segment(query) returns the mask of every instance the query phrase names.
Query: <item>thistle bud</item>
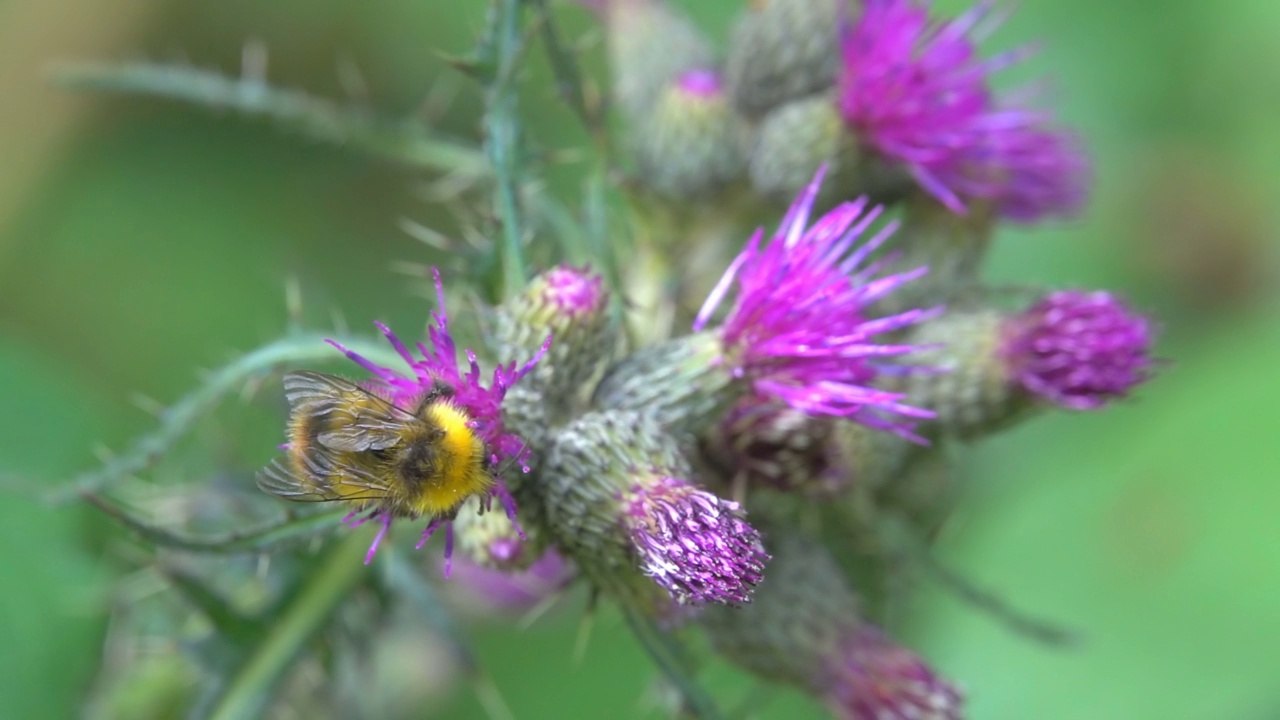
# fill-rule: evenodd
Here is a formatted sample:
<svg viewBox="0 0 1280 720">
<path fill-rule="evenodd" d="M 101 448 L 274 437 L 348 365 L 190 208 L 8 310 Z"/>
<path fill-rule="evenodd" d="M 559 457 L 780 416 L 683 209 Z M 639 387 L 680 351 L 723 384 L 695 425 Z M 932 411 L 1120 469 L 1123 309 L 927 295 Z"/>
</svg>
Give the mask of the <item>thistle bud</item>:
<svg viewBox="0 0 1280 720">
<path fill-rule="evenodd" d="M 678 604 L 745 603 L 761 575 L 765 557 L 757 532 L 746 523 L 737 504 L 723 500 L 686 480 L 691 474 L 676 442 L 653 418 L 641 413 L 610 412 L 587 414 L 564 429 L 550 453 L 543 477 L 548 524 L 560 544 L 598 586 L 643 601 L 648 600 L 634 582 L 641 575 L 648 576 Z"/>
<path fill-rule="evenodd" d="M 910 401 L 934 411 L 937 415 L 928 432 L 967 440 L 1000 429 L 1030 410 L 1049 404 L 1072 410 L 1093 410 L 1125 395 L 1150 375 L 1152 333 L 1149 322 L 1106 292 L 1059 291 L 1050 294 L 1023 312 L 1010 314 L 991 309 L 955 310 L 916 329 L 910 341 L 923 345 L 937 344 L 937 348 L 922 354 L 919 362 L 937 367 L 944 372 L 898 377 Z"/>
<path fill-rule="evenodd" d="M 712 66 L 713 52 L 709 42 L 687 17 L 663 0 L 597 0 L 589 4 L 598 8 L 606 29 L 615 104 L 629 117 L 650 111 L 663 90 L 687 71 Z"/>
<path fill-rule="evenodd" d="M 499 358 L 522 357 L 543 344 L 550 335 L 552 341 L 541 363 L 527 376 L 521 386 L 532 401 L 549 408 L 552 412 L 532 413 L 547 416 L 539 420 L 557 420 L 566 413 L 608 361 L 618 341 L 619 329 L 608 309 L 609 297 L 601 276 L 583 268 L 562 265 L 551 269 L 534 278 L 522 293 L 509 299 L 498 309 L 494 332 Z M 520 405 L 515 397 L 508 405 Z"/>
<path fill-rule="evenodd" d="M 468 501 L 459 511 L 454 521 L 454 528 L 457 552 L 475 566 L 509 571 L 526 569 L 543 555 L 546 546 L 545 537 L 540 525 L 527 521 L 519 527 L 503 513 L 484 510 L 477 501 Z"/>
<path fill-rule="evenodd" d="M 856 137 L 848 132 L 832 98 L 824 93 L 786 103 L 774 109 L 762 118 L 749 151 L 749 172 L 753 188 L 762 195 L 775 200 L 783 200 L 794 196 L 807 186 L 818 169 L 825 166 L 831 179 L 822 192 L 823 205 L 841 197 L 852 198 L 858 193 L 844 193 L 845 188 L 856 186 L 855 178 L 860 159 L 860 152 Z"/>
<path fill-rule="evenodd" d="M 727 660 L 766 679 L 795 685 L 823 700 L 837 717 L 849 720 L 878 720 L 882 718 L 919 718 L 929 720 L 949 720 L 962 717 L 960 692 L 935 674 L 919 657 L 890 641 L 882 631 L 862 619 L 859 600 L 845 580 L 842 570 L 822 545 L 797 533 L 770 533 L 768 545 L 774 557 L 752 604 L 738 610 L 710 607 L 696 619 L 707 630 L 713 647 Z"/>
<path fill-rule="evenodd" d="M 748 4 L 732 31 L 726 67 L 731 96 L 739 110 L 749 116 L 759 116 L 782 103 L 826 90 L 835 84 L 840 57 L 837 27 L 843 0 L 759 0 Z"/>
<path fill-rule="evenodd" d="M 697 199 L 716 193 L 740 175 L 745 164 L 741 148 L 742 125 L 730 105 L 720 77 L 715 71 L 699 68 L 684 72 L 661 91 L 653 107 L 638 117 L 632 128 L 638 170 L 646 184 L 658 194 L 673 199 Z"/>
</svg>

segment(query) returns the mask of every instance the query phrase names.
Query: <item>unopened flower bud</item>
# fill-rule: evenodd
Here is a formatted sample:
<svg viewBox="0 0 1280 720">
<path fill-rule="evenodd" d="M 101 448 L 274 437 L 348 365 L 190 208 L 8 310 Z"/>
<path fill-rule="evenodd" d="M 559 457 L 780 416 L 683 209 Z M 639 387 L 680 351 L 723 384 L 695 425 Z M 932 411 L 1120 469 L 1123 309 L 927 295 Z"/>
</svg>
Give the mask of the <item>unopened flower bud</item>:
<svg viewBox="0 0 1280 720">
<path fill-rule="evenodd" d="M 757 0 L 748 4 L 732 31 L 726 68 L 731 95 L 740 111 L 749 116 L 759 116 L 783 103 L 829 89 L 835 84 L 840 56 L 837 30 L 841 6 L 847 0 Z"/>
<path fill-rule="evenodd" d="M 530 507 L 524 522 L 519 527 L 503 513 L 483 509 L 478 502 L 468 501 L 459 511 L 454 521 L 456 548 L 461 556 L 477 566 L 510 571 L 526 569 L 542 555 L 546 547 L 545 536 L 539 523 L 530 522 L 536 514 L 535 509 Z M 527 508 L 522 504 L 522 511 Z"/>
<path fill-rule="evenodd" d="M 938 346 L 920 355 L 919 362 L 943 371 L 898 378 L 910 401 L 938 414 L 925 432 L 967 440 L 1003 428 L 1029 410 L 1048 404 L 1074 410 L 1096 409 L 1124 396 L 1150 374 L 1152 331 L 1148 319 L 1133 312 L 1107 292 L 1058 291 L 1050 294 L 1021 313 L 1006 313 L 991 309 L 956 309 L 934 321 L 918 326 L 911 336 L 912 343 Z"/>
<path fill-rule="evenodd" d="M 864 152 L 856 134 L 841 118 L 836 101 L 831 93 L 823 93 L 790 101 L 775 108 L 762 118 L 750 143 L 748 152 L 749 172 L 753 188 L 763 196 L 776 200 L 784 200 L 801 191 L 819 168 L 826 167 L 828 178 L 819 197 L 819 206 L 828 207 L 837 202 L 867 196 L 879 203 L 892 203 L 904 196 L 911 188 L 911 179 L 900 170 Z"/>
<path fill-rule="evenodd" d="M 494 332 L 499 359 L 524 356 L 533 348 L 541 347 L 548 337 L 553 338 L 543 360 L 525 379 L 521 386 L 526 394 L 512 398 L 508 408 L 511 412 L 523 397 L 544 406 L 544 411 L 533 413 L 543 423 L 563 417 L 584 394 L 584 390 L 610 359 L 619 336 L 619 329 L 608 308 L 609 298 L 602 277 L 588 269 L 561 265 L 536 276 L 522 293 L 509 299 L 498 309 Z"/>
<path fill-rule="evenodd" d="M 731 662 L 764 678 L 797 686 L 824 701 L 837 717 L 847 720 L 879 720 L 883 718 L 920 718 L 926 720 L 952 720 L 962 717 L 960 692 L 938 676 L 916 655 L 890 641 L 883 632 L 863 619 L 859 600 L 846 581 L 840 567 L 821 544 L 793 532 L 770 532 L 767 545 L 774 557 L 752 603 L 740 609 L 709 607 L 696 620 L 707 630 L 714 649 Z"/>
<path fill-rule="evenodd" d="M 832 97 L 824 93 L 794 100 L 775 108 L 763 117 L 752 141 L 749 154 L 749 173 L 753 188 L 760 194 L 777 201 L 793 197 L 807 185 L 819 168 L 826 166 L 830 179 L 822 193 L 823 205 L 842 197 L 850 200 L 856 193 L 845 194 L 844 189 L 854 185 L 861 154 L 856 138 L 847 131 Z"/>
<path fill-rule="evenodd" d="M 710 69 L 698 68 L 682 73 L 662 90 L 652 108 L 637 116 L 631 129 L 639 173 L 647 185 L 658 194 L 671 199 L 688 200 L 703 198 L 714 194 L 739 177 L 745 165 L 741 147 L 742 124 L 731 107 L 719 74 Z"/>
<path fill-rule="evenodd" d="M 713 53 L 710 43 L 688 18 L 664 0 L 596 0 L 591 4 L 599 9 L 606 30 L 612 78 L 613 97 L 620 110 L 628 116 L 649 112 L 664 89 L 687 71 L 712 66 Z"/>
</svg>

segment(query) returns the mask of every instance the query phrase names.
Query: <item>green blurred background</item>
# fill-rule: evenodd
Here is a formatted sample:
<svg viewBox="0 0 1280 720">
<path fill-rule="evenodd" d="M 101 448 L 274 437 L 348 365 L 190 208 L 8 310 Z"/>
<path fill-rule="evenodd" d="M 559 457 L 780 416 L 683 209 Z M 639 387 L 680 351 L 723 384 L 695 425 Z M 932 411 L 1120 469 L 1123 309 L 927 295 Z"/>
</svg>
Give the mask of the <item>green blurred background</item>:
<svg viewBox="0 0 1280 720">
<path fill-rule="evenodd" d="M 915 646 L 966 687 L 976 720 L 1195 720 L 1280 718 L 1280 372 L 1280 306 L 1275 288 L 1280 184 L 1280 4 L 1272 0 L 1116 2 L 1112 0 L 1037 0 L 1025 4 L 993 42 L 1002 47 L 1041 37 L 1046 50 L 1010 80 L 1048 73 L 1061 114 L 1090 140 L 1098 165 L 1097 192 L 1087 215 L 1066 227 L 1003 231 L 990 270 L 993 281 L 1115 288 L 1161 319 L 1160 355 L 1170 361 L 1135 401 L 1096 416 L 1048 416 L 963 454 L 962 469 L 971 491 L 939 542 L 945 559 L 1019 606 L 1078 628 L 1086 640 L 1072 651 L 1051 650 L 1012 635 L 943 592 L 925 591 L 910 610 L 906 633 Z M 357 65 L 367 82 L 370 103 L 391 113 L 414 114 L 442 80 L 458 92 L 431 117 L 456 137 L 476 139 L 479 96 L 440 56 L 467 50 L 481 24 L 483 2 L 294 0 L 193 3 L 174 0 L 13 0 L 0 4 L 0 389 L 0 472 L 51 485 L 93 465 L 95 447 L 120 448 L 155 421 L 132 402 L 137 393 L 169 402 L 194 385 L 200 371 L 277 336 L 284 326 L 284 278 L 299 278 L 311 317 L 324 322 L 335 308 L 357 329 L 375 318 L 410 326 L 423 318 L 419 282 L 393 271 L 394 263 L 441 261 L 397 227 L 402 217 L 450 229 L 451 217 L 419 196 L 419 172 L 292 136 L 265 125 L 158 101 L 73 94 L 50 87 L 47 69 L 61 60 L 181 59 L 235 73 L 246 39 L 266 43 L 273 82 L 340 98 L 339 65 Z M 19 491 L 0 504 L 0 718 L 75 717 L 99 664 L 117 563 L 108 560 L 118 531 L 83 507 L 48 507 Z M 526 630 L 492 622 L 473 629 L 482 657 L 518 718 L 634 717 L 645 713 L 648 663 L 615 615 L 601 617 L 583 663 L 570 662 L 581 600 Z M 552 95 L 541 58 L 534 58 L 521 96 L 526 120 L 541 145 L 572 150 L 585 140 L 577 123 Z M 260 406 L 244 420 L 256 438 L 205 437 L 217 451 L 256 463 L 268 457 L 279 431 Z M 421 718 L 486 717 L 467 687 L 445 683 L 420 710 Z M 688 0 L 683 5 L 721 39 L 738 1 Z M 821 716 L 808 700 L 782 692 L 766 708 L 768 717 Z M 595 32 L 586 13 L 564 5 L 564 28 L 575 37 Z M 571 198 L 581 169 L 570 162 L 554 173 Z M 586 55 L 591 75 L 604 77 L 598 42 Z M 740 694 L 747 681 L 729 674 L 712 682 Z"/>
</svg>

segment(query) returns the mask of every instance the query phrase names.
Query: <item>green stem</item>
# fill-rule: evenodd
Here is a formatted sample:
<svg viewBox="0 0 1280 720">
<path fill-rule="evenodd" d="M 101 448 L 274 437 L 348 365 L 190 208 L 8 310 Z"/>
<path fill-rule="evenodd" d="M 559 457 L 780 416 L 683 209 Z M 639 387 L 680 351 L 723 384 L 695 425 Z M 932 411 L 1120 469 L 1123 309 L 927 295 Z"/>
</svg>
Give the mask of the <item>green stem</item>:
<svg viewBox="0 0 1280 720">
<path fill-rule="evenodd" d="M 368 539 L 364 533 L 352 533 L 331 549 L 318 570 L 311 575 L 295 597 L 269 629 L 247 660 L 232 677 L 221 697 L 213 705 L 209 720 L 248 720 L 262 717 L 273 697 L 273 692 L 311 638 L 317 634 L 340 604 L 364 578 L 365 568 L 361 559 L 367 548 Z"/>
<path fill-rule="evenodd" d="M 685 649 L 636 610 L 624 607 L 623 611 L 628 624 L 655 663 L 680 693 L 686 709 L 690 715 L 701 720 L 720 720 L 722 715 L 712 699 L 695 679 L 695 672 L 688 661 Z"/>
<path fill-rule="evenodd" d="M 495 211 L 502 226 L 503 239 L 502 266 L 503 287 L 501 297 L 508 297 L 520 291 L 527 278 L 522 245 L 522 230 L 516 190 L 518 123 L 516 116 L 517 106 L 513 78 L 522 45 L 520 30 L 521 0 L 495 0 L 494 50 L 497 57 L 497 73 L 488 89 L 488 99 L 484 120 L 487 153 L 495 176 Z"/>
</svg>

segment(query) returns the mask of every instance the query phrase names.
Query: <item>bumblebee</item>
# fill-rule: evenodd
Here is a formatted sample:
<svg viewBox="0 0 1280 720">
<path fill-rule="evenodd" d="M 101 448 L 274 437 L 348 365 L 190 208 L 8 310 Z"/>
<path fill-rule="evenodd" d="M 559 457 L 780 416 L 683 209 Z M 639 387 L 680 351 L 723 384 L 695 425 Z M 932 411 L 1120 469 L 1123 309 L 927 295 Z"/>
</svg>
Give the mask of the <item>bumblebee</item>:
<svg viewBox="0 0 1280 720">
<path fill-rule="evenodd" d="M 258 474 L 258 486 L 265 491 L 288 500 L 302 502 L 346 501 L 358 510 L 371 509 L 390 517 L 451 519 L 466 499 L 490 494 L 496 484 L 486 465 L 483 441 L 470 426 L 468 414 L 451 400 L 453 389 L 438 383 L 406 410 L 374 392 L 339 377 L 316 372 L 289 372 L 282 381 L 290 408 L 288 456 L 275 460 Z"/>
</svg>

